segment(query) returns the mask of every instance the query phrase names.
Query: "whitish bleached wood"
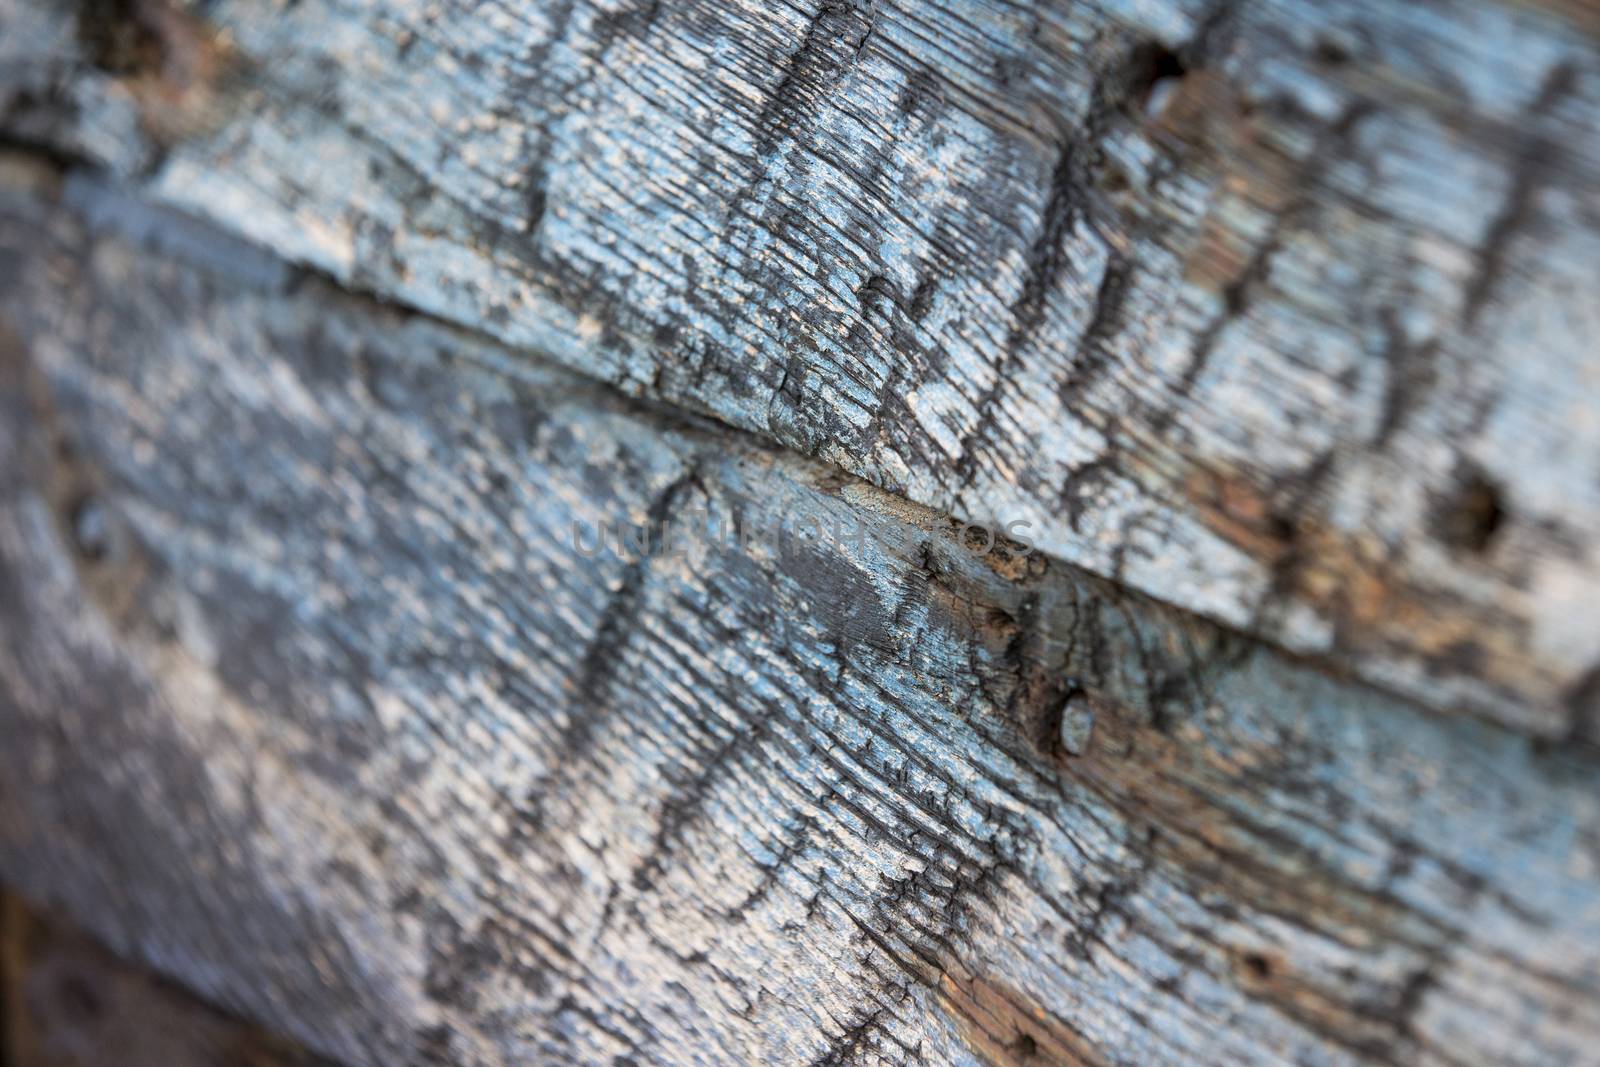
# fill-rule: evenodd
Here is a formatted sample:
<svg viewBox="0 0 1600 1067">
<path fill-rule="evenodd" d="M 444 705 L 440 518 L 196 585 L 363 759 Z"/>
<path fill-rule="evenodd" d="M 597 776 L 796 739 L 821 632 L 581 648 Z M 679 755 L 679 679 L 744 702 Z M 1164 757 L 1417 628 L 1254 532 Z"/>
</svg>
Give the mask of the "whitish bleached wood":
<svg viewBox="0 0 1600 1067">
<path fill-rule="evenodd" d="M 6 131 L 127 174 L 159 196 L 355 286 L 528 347 L 634 393 L 670 400 L 780 441 L 945 512 L 994 523 L 1025 521 L 1049 553 L 1184 607 L 1321 657 L 1438 708 L 1465 708 L 1553 737 L 1588 730 L 1600 693 L 1600 418 L 1600 300 L 1600 57 L 1594 4 L 1548 0 L 1301 0 L 1297 2 L 894 0 L 535 0 L 521 3 L 213 0 L 191 17 L 153 0 L 2 0 Z"/>
<path fill-rule="evenodd" d="M 350 1064 L 941 1063 L 1541 1065 L 1595 1063 L 1600 1045 L 1600 766 L 1590 749 L 1540 746 L 1495 724 L 1432 714 L 1039 556 L 980 560 L 953 544 L 948 522 L 813 462 L 622 400 L 602 387 L 429 320 L 359 299 L 91 185 L 7 166 L 0 227 L 0 881 L 62 904 L 119 949 Z M 567 542 L 574 520 L 661 518 L 683 532 L 699 510 L 859 518 L 870 532 L 848 549 L 802 542 L 583 561 Z M 71 212 L 40 203 L 53 192 L 106 227 L 161 237 L 165 250 L 85 233 Z M 1053 739 L 1065 708 L 1073 756 Z"/>
</svg>

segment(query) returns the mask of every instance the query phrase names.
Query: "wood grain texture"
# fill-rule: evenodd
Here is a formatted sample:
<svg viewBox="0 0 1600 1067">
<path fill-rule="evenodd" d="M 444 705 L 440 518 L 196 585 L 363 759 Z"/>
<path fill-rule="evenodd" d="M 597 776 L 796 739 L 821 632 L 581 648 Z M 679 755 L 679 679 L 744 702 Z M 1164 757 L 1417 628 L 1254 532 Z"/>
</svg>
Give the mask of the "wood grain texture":
<svg viewBox="0 0 1600 1067">
<path fill-rule="evenodd" d="M 712 0 L 545 0 L 523 3 L 216 0 L 189 14 L 155 0 L 5 0 L 4 128 L 10 136 L 113 169 L 159 197 L 358 288 L 490 334 L 636 394 L 668 400 L 817 457 L 927 506 L 998 526 L 1017 521 L 1051 555 L 1349 671 L 1437 708 L 1469 710 L 1552 738 L 1596 716 L 1600 581 L 1600 363 L 1594 277 L 1600 254 L 1600 49 L 1593 4 L 1571 2 L 1074 0 L 828 0 L 759 4 Z"/>
<path fill-rule="evenodd" d="M 956 545 L 950 521 L 811 460 L 645 404 L 441 322 L 354 296 L 90 179 L 11 160 L 0 174 L 0 878 L 93 924 L 99 936 L 216 1000 L 354 1065 L 588 1063 L 1582 1064 L 1600 1062 L 1600 764 L 1591 748 L 1533 743 L 1507 727 L 1429 711 L 1037 554 L 978 556 Z M 851 519 L 863 532 L 848 546 L 759 532 L 744 546 L 686 537 L 683 551 L 574 553 L 573 522 L 660 520 L 685 535 L 703 514 Z"/>
</svg>

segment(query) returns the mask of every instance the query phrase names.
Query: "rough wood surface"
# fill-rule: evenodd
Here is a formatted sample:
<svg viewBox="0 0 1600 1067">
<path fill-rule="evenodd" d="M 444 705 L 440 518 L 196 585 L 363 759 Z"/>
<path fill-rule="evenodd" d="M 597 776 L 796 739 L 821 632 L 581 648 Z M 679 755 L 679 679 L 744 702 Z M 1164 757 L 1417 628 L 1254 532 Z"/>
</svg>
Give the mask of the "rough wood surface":
<svg viewBox="0 0 1600 1067">
<path fill-rule="evenodd" d="M 1502 725 L 1429 711 L 1037 554 L 978 556 L 956 545 L 952 522 L 813 461 L 644 404 L 476 335 L 344 292 L 96 180 L 12 158 L 0 176 L 0 877 L 93 923 L 99 936 L 204 993 L 353 1064 L 699 1063 L 1564 1064 L 1600 1062 L 1600 761 L 1589 747 L 1538 743 Z M 866 531 L 850 546 L 760 532 L 745 546 L 685 537 L 685 550 L 577 558 L 572 523 L 657 519 L 685 534 L 702 513 L 860 520 Z"/>
<path fill-rule="evenodd" d="M 543 353 L 630 392 L 670 400 L 816 456 L 927 506 L 997 526 L 1020 521 L 1051 555 L 1354 672 L 1437 708 L 1468 710 L 1555 738 L 1590 730 L 1600 696 L 1600 533 L 1600 305 L 1593 298 L 1600 243 L 1600 15 L 1583 0 L 1036 1 L 982 0 L 379 2 L 212 0 L 189 12 L 157 0 L 3 0 L 3 122 L 7 135 L 110 168 L 151 192 L 341 281 Z"/>
</svg>

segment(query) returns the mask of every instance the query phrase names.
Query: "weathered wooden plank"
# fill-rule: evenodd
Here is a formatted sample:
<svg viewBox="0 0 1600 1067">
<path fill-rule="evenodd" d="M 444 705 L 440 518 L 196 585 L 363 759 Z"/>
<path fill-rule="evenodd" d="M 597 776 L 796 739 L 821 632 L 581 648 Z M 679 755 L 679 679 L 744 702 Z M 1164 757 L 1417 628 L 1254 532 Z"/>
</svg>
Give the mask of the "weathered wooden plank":
<svg viewBox="0 0 1600 1067">
<path fill-rule="evenodd" d="M 574 0 L 522 4 L 213 0 L 202 21 L 150 0 L 72 5 L 7 0 L 6 131 L 136 176 L 155 194 L 357 286 L 533 349 L 638 394 L 664 398 L 768 436 L 932 507 L 996 525 L 1017 521 L 1052 555 L 1346 668 L 1440 708 L 1465 708 L 1551 736 L 1584 731 L 1593 717 L 1600 635 L 1588 608 L 1600 595 L 1600 371 L 1593 280 L 1600 253 L 1600 55 L 1592 4 L 1366 0 L 1307 3 L 831 0 L 796 4 Z"/>
<path fill-rule="evenodd" d="M 0 586 L 0 879 L 61 903 L 120 951 L 140 955 L 206 995 L 356 1064 L 450 1063 L 1594 1063 L 1600 1043 L 1600 767 L 1590 749 L 1540 746 L 1494 724 L 1436 715 L 1044 558 L 967 553 L 938 516 L 800 457 L 700 427 L 438 322 L 367 302 L 269 263 L 94 185 L 0 167 Z M 758 522 L 750 543 L 585 559 L 571 548 L 572 523 L 658 517 L 685 535 L 699 512 L 862 521 L 858 543 L 779 542 Z M 188 235 L 162 249 L 84 231 L 78 213 L 120 231 Z"/>
</svg>

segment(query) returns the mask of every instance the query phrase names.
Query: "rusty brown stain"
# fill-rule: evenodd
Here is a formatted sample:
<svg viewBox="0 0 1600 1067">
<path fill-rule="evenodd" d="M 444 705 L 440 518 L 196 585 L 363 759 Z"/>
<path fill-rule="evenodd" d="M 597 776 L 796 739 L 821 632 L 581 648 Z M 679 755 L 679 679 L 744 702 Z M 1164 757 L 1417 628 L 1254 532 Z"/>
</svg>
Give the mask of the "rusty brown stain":
<svg viewBox="0 0 1600 1067">
<path fill-rule="evenodd" d="M 1483 609 L 1403 580 L 1382 544 L 1374 536 L 1339 530 L 1309 514 L 1300 518 L 1294 565 L 1286 571 L 1285 592 L 1305 601 L 1342 626 L 1338 641 L 1348 650 L 1376 649 L 1401 641 L 1426 658 L 1470 655 L 1482 659 L 1481 677 L 1506 677 L 1527 666 L 1520 630 L 1506 628 L 1505 619 L 1487 620 Z"/>
<path fill-rule="evenodd" d="M 1273 562 L 1281 558 L 1290 548 L 1272 503 L 1244 472 L 1190 465 L 1184 474 L 1181 486 L 1184 498 L 1190 501 L 1211 530 L 1255 558 Z"/>
<path fill-rule="evenodd" d="M 1083 755 L 1070 762 L 1071 774 L 1130 818 L 1133 824 L 1160 828 L 1147 847 L 1153 858 L 1196 879 L 1216 882 L 1211 887 L 1252 905 L 1325 919 L 1329 925 L 1354 930 L 1381 930 L 1405 941 L 1406 911 L 1398 902 L 1360 890 L 1317 866 L 1306 856 L 1289 853 L 1235 813 L 1261 805 L 1254 783 L 1265 777 L 1284 778 L 1282 750 L 1268 742 L 1223 749 L 1194 727 L 1169 732 L 1140 722 L 1138 716 L 1112 702 L 1097 702 L 1095 730 Z M 1225 882 L 1217 862 L 1220 856 L 1230 860 Z M 1289 968 L 1275 965 L 1271 971 L 1281 977 Z"/>
<path fill-rule="evenodd" d="M 1501 618 L 1486 626 L 1485 610 L 1410 582 L 1386 545 L 1373 534 L 1336 528 L 1310 503 L 1299 503 L 1288 517 L 1246 473 L 1191 466 L 1180 483 L 1184 497 L 1207 528 L 1276 572 L 1275 598 L 1305 603 L 1336 626 L 1336 644 L 1346 652 L 1376 651 L 1403 645 L 1425 658 L 1474 656 L 1483 662 L 1482 677 L 1506 677 L 1526 668 L 1526 651 L 1521 645 L 1521 631 L 1507 628 Z"/>
<path fill-rule="evenodd" d="M 988 976 L 971 973 L 958 963 L 951 963 L 940 976 L 937 989 L 939 1005 L 954 1024 L 962 1040 L 979 1059 L 993 1067 L 1040 1067 L 1044 1065 L 1079 1065 L 1097 1067 L 1108 1062 L 1092 1044 L 1043 1007 L 1031 995 Z"/>
<path fill-rule="evenodd" d="M 27 916 L 20 900 L 11 894 L 0 893 L 0 1064 L 21 1064 L 32 1051 L 27 1042 L 27 1021 L 19 993 L 26 966 L 27 954 L 24 935 Z"/>
<path fill-rule="evenodd" d="M 1072 775 L 1110 803 L 1133 825 L 1156 828 L 1143 846 L 1150 860 L 1196 893 L 1230 900 L 1240 913 L 1294 917 L 1297 924 L 1358 950 L 1380 945 L 1404 948 L 1431 965 L 1442 952 L 1438 931 L 1394 897 L 1356 883 L 1238 814 L 1261 806 L 1255 782 L 1287 778 L 1282 752 L 1267 742 L 1223 751 L 1197 729 L 1168 732 L 1139 722 L 1134 713 L 1103 702 L 1097 706 L 1096 729 L 1084 754 L 1070 762 Z M 1299 967 L 1291 952 L 1241 925 L 1218 926 L 1212 974 L 1312 1029 L 1358 1047 L 1391 1049 L 1409 1039 L 1392 1004 L 1365 1011 L 1349 1002 L 1347 991 L 1328 986 L 1316 967 Z M 1391 1001 L 1401 1003 L 1408 994 L 1399 985 L 1386 991 Z"/>
<path fill-rule="evenodd" d="M 128 24 L 103 30 L 116 41 L 121 61 L 114 73 L 135 102 L 146 131 L 158 142 L 170 143 L 205 132 L 219 125 L 223 117 L 221 103 L 223 88 L 229 74 L 241 61 L 228 38 L 199 17 L 175 6 L 168 0 L 127 0 L 125 16 Z"/>
<path fill-rule="evenodd" d="M 1149 131 L 1155 140 L 1183 152 L 1197 169 L 1210 171 L 1214 176 L 1219 197 L 1204 217 L 1184 261 L 1184 279 L 1213 291 L 1222 291 L 1242 278 L 1254 254 L 1253 238 L 1237 229 L 1231 215 L 1242 209 L 1274 216 L 1285 210 L 1293 198 L 1300 164 L 1272 144 L 1265 124 L 1256 111 L 1220 73 L 1200 69 L 1185 75 L 1160 113 L 1150 120 Z"/>
</svg>

